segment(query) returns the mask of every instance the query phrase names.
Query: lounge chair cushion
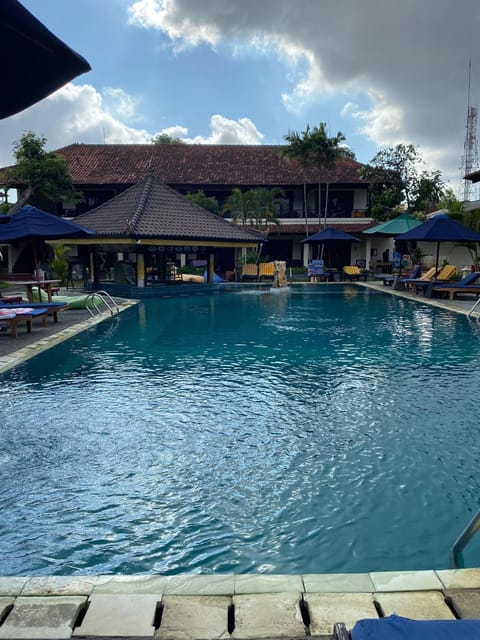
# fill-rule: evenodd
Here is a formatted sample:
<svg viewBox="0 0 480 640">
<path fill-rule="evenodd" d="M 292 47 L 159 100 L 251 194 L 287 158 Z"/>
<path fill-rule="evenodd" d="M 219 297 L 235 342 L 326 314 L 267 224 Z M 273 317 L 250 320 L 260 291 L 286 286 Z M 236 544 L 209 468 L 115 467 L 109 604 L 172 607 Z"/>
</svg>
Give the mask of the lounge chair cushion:
<svg viewBox="0 0 480 640">
<path fill-rule="evenodd" d="M 352 640 L 478 640 L 480 636 L 480 620 L 412 620 L 394 614 L 384 618 L 359 620 L 353 628 L 351 634 Z"/>
</svg>

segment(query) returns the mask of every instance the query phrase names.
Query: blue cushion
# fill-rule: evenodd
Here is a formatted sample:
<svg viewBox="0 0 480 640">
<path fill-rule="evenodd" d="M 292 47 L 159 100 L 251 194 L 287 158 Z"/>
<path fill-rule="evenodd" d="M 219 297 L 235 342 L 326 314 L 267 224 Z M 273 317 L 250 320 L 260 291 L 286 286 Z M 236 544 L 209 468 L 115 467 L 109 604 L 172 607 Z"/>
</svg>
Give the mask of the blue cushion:
<svg viewBox="0 0 480 640">
<path fill-rule="evenodd" d="M 452 620 L 418 621 L 394 615 L 379 619 L 368 619 L 357 621 L 351 633 L 352 640 L 478 640 L 480 636 L 480 620 Z"/>
</svg>

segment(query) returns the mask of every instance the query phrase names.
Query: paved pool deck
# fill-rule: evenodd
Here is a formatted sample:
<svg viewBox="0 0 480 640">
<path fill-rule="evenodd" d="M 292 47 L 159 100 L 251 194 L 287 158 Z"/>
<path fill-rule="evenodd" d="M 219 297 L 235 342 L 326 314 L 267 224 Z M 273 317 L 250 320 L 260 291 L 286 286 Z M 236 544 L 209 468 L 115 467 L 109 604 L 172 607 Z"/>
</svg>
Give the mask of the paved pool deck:
<svg viewBox="0 0 480 640">
<path fill-rule="evenodd" d="M 480 619 L 480 569 L 472 569 L 336 574 L 277 575 L 272 574 L 163 576 L 159 575 L 0 577 L 0 638 L 159 638 L 174 640 L 204 640 L 212 638 L 263 639 L 332 638 L 334 623 L 343 622 L 350 630 L 358 619 L 383 617 L 392 613 L 418 620 L 441 619 Z M 50 318 L 46 328 L 35 325 L 32 334 L 20 333 L 18 338 L 0 335 L 0 373 L 111 317 L 109 312 L 91 318 L 88 312 L 66 311 L 55 325 Z M 444 300 L 430 299 L 404 291 L 395 291 L 373 280 L 358 285 L 462 314 L 467 314 L 475 300 Z M 130 300 L 117 300 L 121 312 L 138 302 Z"/>
<path fill-rule="evenodd" d="M 0 577 L 0 638 L 161 638 L 173 640 L 202 640 L 218 638 L 252 639 L 332 638 L 334 623 L 343 622 L 349 631 L 359 619 L 385 617 L 393 613 L 416 620 L 480 619 L 480 569 L 342 574 L 277 575 L 258 574 L 238 575 L 186 575 L 170 576 L 152 575 L 104 576 Z"/>
</svg>

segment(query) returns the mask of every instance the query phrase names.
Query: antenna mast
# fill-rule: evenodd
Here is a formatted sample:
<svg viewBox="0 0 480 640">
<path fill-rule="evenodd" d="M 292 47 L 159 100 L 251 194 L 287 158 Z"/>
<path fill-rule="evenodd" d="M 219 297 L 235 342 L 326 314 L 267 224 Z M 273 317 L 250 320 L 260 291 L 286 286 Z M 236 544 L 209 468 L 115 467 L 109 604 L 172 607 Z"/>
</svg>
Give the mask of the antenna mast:
<svg viewBox="0 0 480 640">
<path fill-rule="evenodd" d="M 478 198 L 473 196 L 473 192 L 475 188 L 469 180 L 465 180 L 464 177 L 476 169 L 479 164 L 479 160 L 477 142 L 477 131 L 478 109 L 470 104 L 471 76 L 471 58 L 469 64 L 468 89 L 467 116 L 466 133 L 464 145 L 464 152 L 461 165 L 461 180 L 463 180 L 463 201 L 466 202 Z"/>
</svg>

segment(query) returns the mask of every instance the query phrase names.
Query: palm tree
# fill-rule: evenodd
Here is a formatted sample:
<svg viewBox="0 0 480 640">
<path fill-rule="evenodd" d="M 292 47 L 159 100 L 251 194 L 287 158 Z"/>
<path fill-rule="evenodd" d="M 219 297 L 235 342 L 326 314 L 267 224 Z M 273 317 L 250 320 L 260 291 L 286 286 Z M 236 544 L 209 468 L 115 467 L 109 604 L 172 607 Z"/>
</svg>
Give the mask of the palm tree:
<svg viewBox="0 0 480 640">
<path fill-rule="evenodd" d="M 290 132 L 283 137 L 289 145 L 279 150 L 280 157 L 299 160 L 302 166 L 303 176 L 304 211 L 306 225 L 306 233 L 308 237 L 308 211 L 306 181 L 306 168 L 319 168 L 323 170 L 332 168 L 341 159 L 353 159 L 354 155 L 348 148 L 342 145 L 346 138 L 340 131 L 333 137 L 328 136 L 326 123 L 321 123 L 318 127 L 311 129 L 308 123 L 305 130 L 299 134 L 298 132 Z M 328 197 L 328 181 L 325 208 L 325 227 L 326 221 Z M 321 184 L 319 181 L 319 220 L 321 215 L 320 210 Z"/>
<path fill-rule="evenodd" d="M 257 229 L 260 229 L 264 223 L 268 226 L 269 223 L 279 224 L 276 214 L 277 208 L 285 203 L 284 194 L 283 190 L 279 188 L 268 189 L 264 188 L 257 188 L 247 192 L 251 197 L 252 211 L 252 215 L 255 219 Z"/>
<path fill-rule="evenodd" d="M 323 171 L 330 169 L 340 160 L 354 158 L 353 152 L 342 144 L 345 140 L 345 136 L 340 131 L 333 137 L 328 136 L 326 123 L 321 122 L 318 127 L 314 127 L 310 133 L 309 155 L 311 164 L 317 167 Z M 328 192 L 329 184 L 327 180 L 326 187 L 324 217 L 324 222 L 323 226 L 325 229 L 328 210 Z M 319 228 L 321 225 L 320 221 L 321 213 L 321 183 L 319 179 L 318 190 L 319 222 Z"/>
<path fill-rule="evenodd" d="M 223 214 L 229 211 L 233 222 L 245 225 L 248 219 L 252 216 L 253 207 L 251 191 L 243 192 L 238 188 L 234 188 L 221 209 L 221 214 Z"/>
<path fill-rule="evenodd" d="M 295 160 L 299 161 L 302 167 L 303 185 L 303 213 L 305 220 L 305 225 L 306 237 L 308 237 L 308 215 L 306 179 L 306 171 L 311 161 L 311 133 L 309 125 L 307 124 L 306 130 L 300 133 L 290 131 L 282 137 L 288 144 L 279 150 L 280 157 L 290 160 Z"/>
</svg>

